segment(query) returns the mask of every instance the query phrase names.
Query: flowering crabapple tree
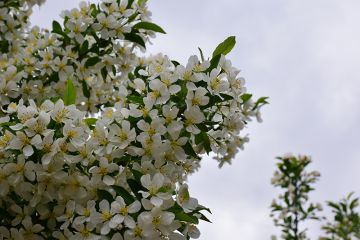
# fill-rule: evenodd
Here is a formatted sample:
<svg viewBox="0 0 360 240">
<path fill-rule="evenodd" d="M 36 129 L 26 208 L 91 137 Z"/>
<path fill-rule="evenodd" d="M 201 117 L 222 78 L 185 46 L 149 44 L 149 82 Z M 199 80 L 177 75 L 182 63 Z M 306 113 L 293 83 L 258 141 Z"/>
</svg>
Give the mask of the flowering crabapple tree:
<svg viewBox="0 0 360 240">
<path fill-rule="evenodd" d="M 246 90 L 243 79 L 225 56 L 235 46 L 235 37 L 230 37 L 218 45 L 209 59 L 205 59 L 200 49 L 200 57 L 193 55 L 184 66 L 164 55 L 144 56 L 146 46 L 156 33 L 165 33 L 163 29 L 152 22 L 145 0 L 103 0 L 96 4 L 81 2 L 79 8 L 62 12 L 63 23 L 54 21 L 50 30 L 30 25 L 28 20 L 33 6 L 42 4 L 45 0 L 2 0 L 0 6 L 0 239 L 127 239 L 182 239 L 199 238 L 200 232 L 196 226 L 200 220 L 209 221 L 203 213 L 209 210 L 190 195 L 186 181 L 188 176 L 198 170 L 203 155 L 211 153 L 221 166 L 230 162 L 248 139 L 242 132 L 247 123 L 256 117 L 260 121 L 260 108 L 267 103 L 265 97 L 254 100 Z"/>
</svg>

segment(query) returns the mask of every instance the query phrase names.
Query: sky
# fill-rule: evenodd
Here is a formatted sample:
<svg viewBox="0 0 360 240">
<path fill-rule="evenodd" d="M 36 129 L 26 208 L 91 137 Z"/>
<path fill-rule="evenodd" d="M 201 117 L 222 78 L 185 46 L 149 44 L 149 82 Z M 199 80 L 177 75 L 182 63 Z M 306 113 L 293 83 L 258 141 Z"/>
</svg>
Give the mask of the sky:
<svg viewBox="0 0 360 240">
<path fill-rule="evenodd" d="M 310 169 L 319 170 L 322 175 L 311 198 L 315 202 L 323 203 L 327 200 L 338 200 L 351 191 L 356 191 L 356 196 L 360 196 L 360 146 L 359 142 L 360 130 L 360 54 L 360 0 L 196 0 L 168 1 L 149 0 L 149 8 L 153 14 L 153 21 L 162 27 L 168 34 L 156 36 L 152 46 L 148 47 L 149 53 L 161 52 L 185 64 L 189 56 L 198 53 L 197 47 L 202 48 L 206 56 L 210 56 L 216 45 L 230 35 L 235 35 L 238 43 L 228 56 L 236 67 L 242 70 L 241 74 L 246 80 L 247 89 L 257 97 L 269 96 L 270 105 L 265 106 L 262 113 L 263 123 L 251 122 L 245 131 L 250 137 L 250 142 L 245 146 L 245 150 L 238 153 L 232 164 L 219 169 L 215 160 L 205 157 L 202 161 L 202 168 L 189 179 L 190 191 L 193 196 L 199 199 L 200 203 L 211 208 L 213 214 L 209 216 L 213 223 L 200 223 L 201 240 L 234 239 L 259 240 L 269 239 L 270 235 L 279 233 L 269 217 L 270 210 L 269 205 L 279 192 L 270 185 L 270 180 L 275 168 L 275 157 L 287 153 L 312 155 L 313 163 Z M 31 19 L 33 23 L 42 27 L 50 27 L 53 19 L 58 19 L 62 9 L 68 9 L 78 6 L 78 0 L 65 0 L 59 1 L 49 0 L 40 9 L 36 8 Z M 321 232 L 317 223 L 308 224 L 310 239 L 315 239 Z"/>
</svg>

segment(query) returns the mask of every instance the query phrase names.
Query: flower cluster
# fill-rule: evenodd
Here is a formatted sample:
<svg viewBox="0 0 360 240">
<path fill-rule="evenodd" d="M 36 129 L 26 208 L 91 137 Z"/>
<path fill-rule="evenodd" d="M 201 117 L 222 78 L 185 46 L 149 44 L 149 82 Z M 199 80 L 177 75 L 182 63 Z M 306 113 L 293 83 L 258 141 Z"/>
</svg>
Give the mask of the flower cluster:
<svg viewBox="0 0 360 240">
<path fill-rule="evenodd" d="M 196 226 L 200 220 L 209 221 L 202 211 L 211 211 L 199 204 L 197 199 L 191 197 L 186 182 L 187 176 L 198 169 L 203 155 L 213 153 L 221 166 L 232 159 L 248 138 L 239 136 L 246 124 L 254 118 L 260 119 L 260 108 L 267 103 L 265 97 L 254 101 L 244 86 L 244 80 L 225 56 L 236 43 L 233 37 L 228 38 L 217 47 L 209 61 L 192 55 L 185 66 L 161 54 L 147 57 L 137 57 L 138 50 L 145 50 L 145 45 L 155 32 L 165 32 L 152 22 L 144 0 L 102 0 L 98 5 L 81 2 L 79 8 L 63 12 L 64 26 L 54 21 L 52 32 L 34 27 L 29 29 L 24 25 L 19 36 L 18 52 L 9 44 L 2 45 L 0 60 L 0 191 L 0 238 L 33 239 L 179 239 L 199 238 L 200 233 Z M 0 11 L 5 11 L 12 16 L 32 5 L 35 1 L 10 1 L 18 4 L 0 4 Z M 8 28 L 0 28 L 3 35 L 8 32 Z"/>
<path fill-rule="evenodd" d="M 144 48 L 150 37 L 154 35 L 154 30 L 148 30 L 149 26 L 154 26 L 150 22 L 150 13 L 147 9 L 145 1 L 103 1 L 98 5 L 81 2 L 80 7 L 61 13 L 64 20 L 64 27 L 54 20 L 52 32 L 41 30 L 36 26 L 26 31 L 28 27 L 22 19 L 27 19 L 30 12 L 23 9 L 29 9 L 30 2 L 19 1 L 19 7 L 0 6 L 1 53 L 0 58 L 0 86 L 0 105 L 6 105 L 13 99 L 21 98 L 27 100 L 31 98 L 40 103 L 48 98 L 60 96 L 64 89 L 66 80 L 71 77 L 77 87 L 78 93 L 77 106 L 91 113 L 95 113 L 99 110 L 100 106 L 113 104 L 121 98 L 118 89 L 127 79 L 128 74 L 143 60 L 134 54 L 136 48 Z M 9 25 L 15 18 L 17 22 L 11 23 L 16 31 L 12 31 Z"/>
<path fill-rule="evenodd" d="M 281 227 L 283 233 L 281 237 L 282 239 L 291 240 L 308 239 L 306 235 L 306 230 L 300 230 L 300 223 L 301 223 L 308 219 L 313 219 L 318 220 L 317 211 L 323 210 L 320 204 L 309 203 L 309 193 L 314 189 L 312 185 L 318 180 L 320 173 L 316 171 L 307 172 L 305 169 L 311 162 L 311 157 L 300 155 L 297 157 L 291 154 L 289 154 L 279 158 L 279 163 L 277 164 L 277 168 L 271 181 L 271 184 L 284 190 L 284 193 L 279 195 L 278 200 L 273 200 L 271 206 L 272 210 L 271 217 L 273 217 L 275 225 Z"/>
</svg>

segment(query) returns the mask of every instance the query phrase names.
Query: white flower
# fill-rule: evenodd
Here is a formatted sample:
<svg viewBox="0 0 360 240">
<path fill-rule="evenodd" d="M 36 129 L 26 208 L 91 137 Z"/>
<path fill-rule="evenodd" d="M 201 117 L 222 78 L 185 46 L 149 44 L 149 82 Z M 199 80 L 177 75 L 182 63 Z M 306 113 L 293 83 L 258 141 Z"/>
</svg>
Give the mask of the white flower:
<svg viewBox="0 0 360 240">
<path fill-rule="evenodd" d="M 127 227 L 133 227 L 136 225 L 134 220 L 133 219 L 129 214 L 133 214 L 138 212 L 141 208 L 141 205 L 139 201 L 135 201 L 129 205 L 126 205 L 124 200 L 122 197 L 118 196 L 115 201 L 111 203 L 111 213 L 113 217 L 110 222 L 110 227 L 112 228 L 116 228 L 120 223 L 124 222 Z"/>
<path fill-rule="evenodd" d="M 92 232 L 94 231 L 95 227 L 92 223 L 85 223 L 87 224 L 81 223 L 83 224 L 78 224 L 74 225 L 73 223 L 73 227 L 78 231 L 69 239 L 72 240 L 100 240 L 102 236 L 96 235 L 93 233 Z"/>
<path fill-rule="evenodd" d="M 208 96 L 204 96 L 209 92 L 205 89 L 206 88 L 200 87 L 195 90 L 196 91 L 188 91 L 188 93 L 186 97 L 186 103 L 188 107 L 189 108 L 193 106 L 204 106 L 208 104 L 209 102 L 209 98 Z"/>
<path fill-rule="evenodd" d="M 84 42 L 84 38 L 82 34 L 87 28 L 87 25 L 81 20 L 79 19 L 75 21 L 67 21 L 66 26 L 71 32 L 67 34 L 71 38 L 75 38 L 78 43 L 81 44 Z"/>
<path fill-rule="evenodd" d="M 5 227 L 4 226 L 0 226 L 0 237 L 4 237 L 6 239 L 24 240 L 23 236 L 19 231 L 19 230 L 15 228 L 11 228 L 10 231 Z"/>
<path fill-rule="evenodd" d="M 98 147 L 94 149 L 94 150 L 95 153 L 99 154 L 103 152 L 104 152 L 107 154 L 108 154 L 112 151 L 113 145 L 114 144 L 110 144 L 109 135 L 109 129 L 105 127 L 104 123 L 101 121 L 97 121 L 96 124 L 95 128 L 92 132 L 92 134 L 91 138 L 93 142 L 94 145 Z"/>
<path fill-rule="evenodd" d="M 94 200 L 89 200 L 87 203 L 86 207 L 84 207 L 81 205 L 80 204 L 76 205 L 75 211 L 78 215 L 74 220 L 74 224 L 80 224 L 85 222 L 89 222 L 91 218 L 91 215 L 95 213 L 96 211 L 95 207 L 96 203 Z"/>
<path fill-rule="evenodd" d="M 22 104 L 22 101 L 20 101 L 17 108 L 17 115 L 21 123 L 23 124 L 30 119 L 31 119 L 35 116 L 34 115 L 38 113 L 37 108 L 34 102 L 32 101 L 30 102 L 30 106 L 27 107 Z"/>
<path fill-rule="evenodd" d="M 121 149 L 125 149 L 128 145 L 136 139 L 136 133 L 134 128 L 131 129 L 130 121 L 124 120 L 121 123 L 121 129 L 117 124 L 113 124 L 109 127 L 110 133 L 110 141 L 114 143 L 116 145 Z"/>
<path fill-rule="evenodd" d="M 10 163 L 6 165 L 5 165 L 4 169 L 7 171 L 12 173 L 8 178 L 8 180 L 10 184 L 15 186 L 17 184 L 21 181 L 23 181 L 23 177 L 25 176 L 28 180 L 33 181 L 34 181 L 36 176 L 34 170 L 35 172 L 35 166 L 34 162 L 30 161 L 25 161 L 25 159 L 24 155 L 19 155 L 17 158 L 17 163 Z"/>
<path fill-rule="evenodd" d="M 72 223 L 75 215 L 75 209 L 76 205 L 75 201 L 71 200 L 69 201 L 68 201 L 66 205 L 65 212 L 62 216 L 57 217 L 57 221 L 61 222 L 65 222 L 61 225 L 60 229 L 64 230 L 65 229 Z"/>
<path fill-rule="evenodd" d="M 178 93 L 180 90 L 181 92 L 181 87 L 178 85 L 174 84 L 178 79 L 178 78 L 174 73 L 174 75 L 167 73 L 162 73 L 161 75 L 160 73 L 160 78 L 161 82 L 163 82 L 168 89 L 168 90 L 171 96 L 172 95 Z"/>
<path fill-rule="evenodd" d="M 105 39 L 107 39 L 110 37 L 114 37 L 115 35 L 115 31 L 110 29 L 113 29 L 116 25 L 116 19 L 111 15 L 107 16 L 103 13 L 99 13 L 96 18 L 97 18 L 98 22 L 93 24 L 92 26 L 94 30 L 100 32 L 101 37 Z"/>
<path fill-rule="evenodd" d="M 193 224 L 188 224 L 183 232 L 185 235 L 191 237 L 189 238 L 198 239 L 200 236 L 200 232 L 198 228 Z"/>
<path fill-rule="evenodd" d="M 9 190 L 8 174 L 11 174 L 5 170 L 5 169 L 1 167 L 0 170 L 0 196 L 4 197 L 8 194 Z"/>
<path fill-rule="evenodd" d="M 149 224 L 145 221 L 148 219 L 144 219 L 143 216 L 142 217 L 141 214 L 138 216 L 137 223 L 135 226 L 129 226 L 129 230 L 126 230 L 124 235 L 125 239 L 126 240 L 139 240 L 148 238 L 149 239 L 155 239 L 159 238 L 159 234 L 155 231 L 151 224 Z"/>
<path fill-rule="evenodd" d="M 190 108 L 189 107 L 186 111 L 185 109 L 184 115 L 186 119 L 185 121 L 186 129 L 186 130 L 191 133 L 196 134 L 200 133 L 200 131 L 196 125 L 194 124 L 198 124 L 201 123 L 205 120 L 205 116 L 204 115 L 198 106 L 194 106 Z"/>
<path fill-rule="evenodd" d="M 50 121 L 50 115 L 47 113 L 42 111 L 37 118 L 32 118 L 25 122 L 24 126 L 28 127 L 25 130 L 26 134 L 30 137 L 32 137 L 37 134 L 40 134 L 44 136 L 49 130 L 48 131 L 47 127 Z"/>
<path fill-rule="evenodd" d="M 8 147 L 8 148 L 13 149 L 22 150 L 25 156 L 27 157 L 31 156 L 34 152 L 33 146 L 36 146 L 41 143 L 42 140 L 40 136 L 38 135 L 37 135 L 31 139 L 24 133 L 20 131 L 18 131 L 17 133 L 16 131 L 16 136 L 13 138 Z"/>
<path fill-rule="evenodd" d="M 1 136 L 0 137 L 0 149 L 5 149 L 11 141 L 13 139 L 14 135 L 10 132 L 7 129 L 4 134 Z"/>
<path fill-rule="evenodd" d="M 55 104 L 53 111 L 50 113 L 51 117 L 55 122 L 60 123 L 65 123 L 66 120 L 82 119 L 83 118 L 83 114 L 78 111 L 74 105 L 69 106 L 65 106 L 63 101 L 62 100 L 58 100 Z"/>
<path fill-rule="evenodd" d="M 44 227 L 39 224 L 37 224 L 33 225 L 32 221 L 30 216 L 26 216 L 24 220 L 22 222 L 23 227 L 24 225 L 24 229 L 21 229 L 20 232 L 24 237 L 26 239 L 40 240 L 44 240 L 44 238 L 39 235 L 44 228 Z"/>
<path fill-rule="evenodd" d="M 157 207 L 155 207 L 149 212 L 143 212 L 140 214 L 140 218 L 142 218 L 144 222 L 153 226 L 153 228 L 157 229 L 161 229 L 163 226 L 167 226 L 171 224 L 174 220 L 175 218 L 175 214 L 171 212 L 162 211 L 161 208 Z"/>
<path fill-rule="evenodd" d="M 155 104 L 162 104 L 166 103 L 169 99 L 170 97 L 170 93 L 167 87 L 163 82 L 158 79 L 154 79 L 150 81 L 149 86 L 149 87 L 152 91 L 147 94 L 146 99 L 147 99 Z"/>
<path fill-rule="evenodd" d="M 186 213 L 194 210 L 198 207 L 198 203 L 197 199 L 193 198 L 190 197 L 187 184 L 184 184 L 180 186 L 177 196 L 177 203 L 183 208 Z"/>
<path fill-rule="evenodd" d="M 162 135 L 166 133 L 166 128 L 163 124 L 163 120 L 160 118 L 156 118 L 150 123 L 152 124 L 149 124 L 143 120 L 141 120 L 138 122 L 137 123 L 138 128 L 144 132 L 142 133 L 146 133 L 150 136 L 152 136 L 156 134 Z"/>
<path fill-rule="evenodd" d="M 171 128 L 169 132 L 170 136 L 169 142 L 170 144 L 171 154 L 174 154 L 177 160 L 182 160 L 186 158 L 186 155 L 184 150 L 182 146 L 184 146 L 188 140 L 188 138 L 186 137 L 180 137 L 180 130 L 172 130 Z"/>
<path fill-rule="evenodd" d="M 163 204 L 163 200 L 167 200 L 171 198 L 171 194 L 166 192 L 161 192 L 159 191 L 161 187 L 163 187 L 165 180 L 164 176 L 161 173 L 157 173 L 151 178 L 150 174 L 143 175 L 141 178 L 141 184 L 149 191 L 140 191 L 141 195 L 142 194 L 143 198 L 146 198 L 151 197 L 150 201 L 153 205 L 157 206 L 161 206 Z"/>
<path fill-rule="evenodd" d="M 68 139 L 74 146 L 80 146 L 84 144 L 86 140 L 86 134 L 84 134 L 85 130 L 83 127 L 78 127 L 73 125 L 71 121 L 65 121 L 65 124 L 63 128 L 63 133 L 64 137 Z"/>
<path fill-rule="evenodd" d="M 32 214 L 33 210 L 33 209 L 28 206 L 24 206 L 24 209 L 19 206 L 15 204 L 13 204 L 12 206 L 11 204 L 10 211 L 15 214 L 15 218 L 12 219 L 11 224 L 12 226 L 16 226 L 23 221 L 23 219 L 27 216 Z"/>
<path fill-rule="evenodd" d="M 51 65 L 54 71 L 58 73 L 60 81 L 65 82 L 70 75 L 74 72 L 74 70 L 72 66 L 68 64 L 69 59 L 67 57 L 63 57 L 60 61 L 60 59 L 61 58 L 57 57 L 53 60 L 53 64 Z"/>
<path fill-rule="evenodd" d="M 205 80 L 208 84 L 208 89 L 212 94 L 216 94 L 221 92 L 228 91 L 229 89 L 229 82 L 225 80 L 222 79 L 226 77 L 226 74 L 224 73 L 220 73 L 221 69 L 219 68 L 214 68 L 210 73 L 210 75 L 207 75 L 206 79 Z"/>
<path fill-rule="evenodd" d="M 112 176 L 108 175 L 120 169 L 119 168 L 115 163 L 109 163 L 107 159 L 105 158 L 100 158 L 99 162 L 99 166 L 95 166 L 91 168 L 90 168 L 89 172 L 93 174 L 93 178 L 100 179 L 107 185 L 112 185 L 115 183 L 115 179 Z"/>
<path fill-rule="evenodd" d="M 102 235 L 107 235 L 110 231 L 111 230 L 110 225 L 110 220 L 112 219 L 113 215 L 110 211 L 110 205 L 108 201 L 104 199 L 99 204 L 99 212 L 95 212 L 91 217 L 91 222 L 93 223 L 101 226 L 101 230 L 100 230 Z"/>
</svg>

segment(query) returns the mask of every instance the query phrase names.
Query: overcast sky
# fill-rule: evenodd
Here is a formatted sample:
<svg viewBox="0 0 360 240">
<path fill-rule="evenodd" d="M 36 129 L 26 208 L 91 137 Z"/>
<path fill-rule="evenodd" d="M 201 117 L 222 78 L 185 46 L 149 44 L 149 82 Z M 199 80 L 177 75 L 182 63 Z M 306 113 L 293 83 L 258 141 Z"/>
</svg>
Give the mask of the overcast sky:
<svg viewBox="0 0 360 240">
<path fill-rule="evenodd" d="M 167 35 L 158 36 L 148 50 L 153 53 L 162 52 L 185 64 L 190 55 L 197 54 L 197 47 L 201 47 L 206 55 L 210 55 L 217 44 L 230 35 L 236 35 L 237 44 L 230 56 L 234 65 L 241 69 L 249 91 L 258 96 L 270 96 L 270 104 L 263 109 L 263 124 L 252 122 L 246 130 L 250 135 L 250 141 L 246 146 L 245 151 L 239 153 L 231 166 L 226 166 L 219 170 L 215 161 L 210 158 L 203 159 L 201 170 L 190 178 L 190 191 L 203 204 L 211 208 L 213 213 L 210 217 L 213 223 L 200 224 L 201 240 L 235 239 L 256 240 L 268 239 L 271 234 L 278 233 L 269 217 L 269 205 L 277 193 L 271 186 L 269 182 L 275 167 L 275 157 L 290 152 L 312 155 L 314 161 L 312 168 L 320 171 L 322 176 L 313 195 L 313 201 L 337 200 L 352 190 L 360 197 L 360 146 L 359 142 L 360 130 L 360 1 L 356 0 L 199 0 L 166 1 L 149 0 L 150 9 L 153 13 L 153 20 L 165 29 Z M 53 19 L 58 17 L 61 10 L 77 6 L 79 1 L 71 0 L 48 0 L 46 4 L 34 12 L 33 23 L 45 27 L 49 27 Z M 312 240 L 319 234 L 318 225 L 310 224 Z"/>
</svg>

